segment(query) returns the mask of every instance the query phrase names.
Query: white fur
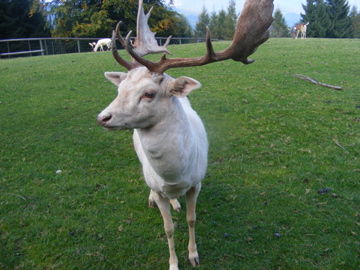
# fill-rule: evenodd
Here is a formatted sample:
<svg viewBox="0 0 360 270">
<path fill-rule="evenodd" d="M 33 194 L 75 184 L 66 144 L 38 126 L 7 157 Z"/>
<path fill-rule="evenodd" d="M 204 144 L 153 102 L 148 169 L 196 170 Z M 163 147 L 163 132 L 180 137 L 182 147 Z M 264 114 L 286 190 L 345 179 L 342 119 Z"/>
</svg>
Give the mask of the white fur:
<svg viewBox="0 0 360 270">
<path fill-rule="evenodd" d="M 186 77 L 175 79 L 165 74 L 161 75 L 153 74 L 143 66 L 125 73 L 115 72 L 108 72 L 104 75 L 118 87 L 118 94 L 112 103 L 99 114 L 98 123 L 109 129 L 134 129 L 133 138 L 135 150 L 141 163 L 146 183 L 150 188 L 149 205 L 157 205 L 163 217 L 165 230 L 168 239 L 170 255 L 170 269 L 178 270 L 178 261 L 176 256 L 173 236 L 174 228 L 169 208 L 170 203 L 175 210 L 180 210 L 180 205 L 176 199 L 186 194 L 187 210 L 187 219 L 189 226 L 189 260 L 195 267 L 199 262 L 195 240 L 196 200 L 201 188 L 201 181 L 205 176 L 207 165 L 208 143 L 205 128 L 199 116 L 192 108 L 186 96 L 191 91 L 202 86 L 196 80 Z M 156 93 L 153 98 L 146 98 L 146 93 Z"/>
<path fill-rule="evenodd" d="M 163 122 L 152 128 L 150 131 L 142 129 L 135 129 L 133 136 L 134 144 L 136 152 L 142 164 L 146 183 L 152 190 L 160 193 L 164 196 L 170 199 L 174 199 L 183 195 L 192 187 L 197 185 L 205 177 L 207 162 L 207 143 L 205 130 L 201 121 L 197 114 L 191 107 L 186 97 L 182 98 L 172 97 L 171 102 L 173 107 L 171 111 L 167 112 L 164 116 Z"/>
<path fill-rule="evenodd" d="M 111 39 L 107 38 L 105 39 L 101 39 L 97 41 L 95 47 L 93 49 L 94 52 L 98 51 L 99 47 L 100 49 L 100 51 L 104 51 L 104 46 L 106 46 L 108 50 L 111 48 Z"/>
<path fill-rule="evenodd" d="M 178 198 L 183 195 L 192 187 L 197 185 L 204 178 L 207 165 L 207 152 L 208 148 L 207 137 L 203 124 L 197 113 L 193 110 L 186 96 L 177 96 L 170 94 L 171 88 L 175 80 L 166 74 L 160 86 L 154 82 L 154 77 L 146 68 L 142 67 L 131 71 L 127 74 L 123 73 L 106 73 L 106 75 L 114 84 L 118 85 L 118 95 L 112 103 L 100 113 L 99 118 L 109 114 L 113 115 L 111 121 L 104 126 L 111 129 L 122 129 L 131 128 L 135 129 L 133 136 L 135 150 L 142 165 L 146 183 L 153 191 L 158 192 L 170 199 Z M 156 97 L 150 102 L 140 99 L 144 92 L 150 90 L 156 92 Z M 193 79 L 197 83 L 196 88 L 201 85 Z"/>
</svg>

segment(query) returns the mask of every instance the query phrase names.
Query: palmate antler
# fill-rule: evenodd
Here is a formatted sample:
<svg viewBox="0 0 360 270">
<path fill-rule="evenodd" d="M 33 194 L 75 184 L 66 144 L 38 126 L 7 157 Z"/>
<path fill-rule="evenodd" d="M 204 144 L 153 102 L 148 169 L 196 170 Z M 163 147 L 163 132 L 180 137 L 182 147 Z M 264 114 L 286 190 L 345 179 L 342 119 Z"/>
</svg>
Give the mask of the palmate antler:
<svg viewBox="0 0 360 270">
<path fill-rule="evenodd" d="M 195 58 L 179 58 L 167 59 L 165 54 L 159 62 L 154 63 L 142 57 L 146 54 L 161 51 L 158 49 L 148 50 L 145 54 L 139 49 L 145 47 L 142 42 L 146 43 L 149 39 L 154 47 L 154 40 L 158 48 L 154 35 L 150 30 L 146 22 L 146 27 L 142 23 L 140 28 L 149 29 L 149 30 L 138 30 L 138 33 L 147 33 L 148 31 L 152 34 L 137 40 L 134 45 L 134 48 L 130 40 L 131 31 L 127 36 L 125 40 L 120 35 L 117 27 L 117 35 L 120 41 L 134 60 L 132 63 L 123 64 L 124 60 L 118 61 L 119 56 L 117 52 L 115 56 L 113 48 L 114 57 L 118 62 L 129 70 L 140 65 L 146 66 L 151 71 L 157 73 L 162 73 L 171 68 L 180 67 L 200 66 L 214 62 L 230 59 L 248 64 L 255 62 L 247 57 L 255 52 L 256 48 L 263 43 L 269 38 L 269 28 L 273 20 L 272 16 L 273 10 L 273 0 L 247 0 L 244 5 L 243 11 L 238 19 L 234 36 L 231 45 L 223 51 L 215 52 L 212 45 L 209 28 L 207 29 L 206 40 L 207 53 L 204 56 Z M 140 0 L 139 5 L 138 22 L 143 20 L 139 18 L 142 8 L 142 0 Z M 147 22 L 149 14 L 145 16 Z M 113 44 L 115 42 L 113 33 Z M 167 52 L 166 47 L 163 52 Z M 164 47 L 168 44 L 168 40 Z"/>
<path fill-rule="evenodd" d="M 148 25 L 148 20 L 150 16 L 152 9 L 152 7 L 146 15 L 143 7 L 143 0 L 139 0 L 139 4 L 137 18 L 137 37 L 136 37 L 133 45 L 131 44 L 131 47 L 137 56 L 141 57 L 148 54 L 159 53 L 169 53 L 166 47 L 170 41 L 171 37 L 170 35 L 163 46 L 159 46 L 155 38 L 155 34 L 150 29 Z M 130 38 L 132 31 L 130 31 L 125 39 L 121 35 L 120 30 L 120 26 L 122 22 L 120 21 L 117 25 L 115 30 L 112 34 L 112 52 L 115 59 L 119 64 L 123 66 L 129 70 L 137 67 L 141 65 L 140 63 L 135 61 L 129 62 L 120 57 L 116 47 L 116 40 L 118 40 L 124 48 L 128 48 L 127 44 L 131 43 L 131 39 Z"/>
</svg>

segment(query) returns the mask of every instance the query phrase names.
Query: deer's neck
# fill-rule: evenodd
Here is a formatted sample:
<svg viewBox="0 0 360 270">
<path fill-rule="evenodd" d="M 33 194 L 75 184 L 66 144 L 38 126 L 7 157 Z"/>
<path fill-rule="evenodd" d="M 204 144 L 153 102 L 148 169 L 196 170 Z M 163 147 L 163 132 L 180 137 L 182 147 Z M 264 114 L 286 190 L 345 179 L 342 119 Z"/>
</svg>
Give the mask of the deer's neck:
<svg viewBox="0 0 360 270">
<path fill-rule="evenodd" d="M 176 181 L 184 175 L 188 173 L 189 162 L 195 162 L 197 149 L 196 148 L 196 139 L 190 122 L 188 116 L 181 103 L 177 98 L 171 98 L 168 110 L 161 121 L 154 126 L 148 129 L 138 129 L 137 131 L 139 135 L 141 144 L 147 158 L 153 169 L 165 180 L 170 181 L 168 182 Z"/>
</svg>

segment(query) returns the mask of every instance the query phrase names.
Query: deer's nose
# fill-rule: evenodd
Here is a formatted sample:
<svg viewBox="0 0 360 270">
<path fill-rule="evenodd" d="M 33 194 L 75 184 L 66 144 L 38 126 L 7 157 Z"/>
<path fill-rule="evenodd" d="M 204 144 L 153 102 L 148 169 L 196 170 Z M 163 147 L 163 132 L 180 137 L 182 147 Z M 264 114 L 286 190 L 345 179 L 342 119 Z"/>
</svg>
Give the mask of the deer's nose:
<svg viewBox="0 0 360 270">
<path fill-rule="evenodd" d="M 105 126 L 107 122 L 108 123 L 111 120 L 112 116 L 110 113 L 105 113 L 107 114 L 102 114 L 97 117 L 97 123 L 100 125 Z"/>
</svg>

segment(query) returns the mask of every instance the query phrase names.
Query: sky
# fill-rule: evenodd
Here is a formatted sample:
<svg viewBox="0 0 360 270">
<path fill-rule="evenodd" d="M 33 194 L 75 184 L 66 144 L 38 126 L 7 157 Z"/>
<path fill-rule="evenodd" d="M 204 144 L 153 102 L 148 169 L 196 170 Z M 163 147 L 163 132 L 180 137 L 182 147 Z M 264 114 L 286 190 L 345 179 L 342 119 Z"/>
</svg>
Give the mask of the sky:
<svg viewBox="0 0 360 270">
<path fill-rule="evenodd" d="M 204 6 L 205 6 L 208 12 L 217 11 L 227 8 L 229 0 L 196 0 L 198 1 L 190 0 L 173 0 L 174 3 L 177 9 L 192 13 L 199 14 Z M 302 5 L 306 3 L 306 0 L 274 0 L 274 5 L 275 9 L 278 8 L 282 11 L 283 14 L 290 13 L 295 13 L 299 14 L 303 12 Z M 360 10 L 360 0 L 348 0 L 349 6 L 356 6 Z M 237 10 L 239 12 L 245 0 L 236 0 Z"/>
</svg>

